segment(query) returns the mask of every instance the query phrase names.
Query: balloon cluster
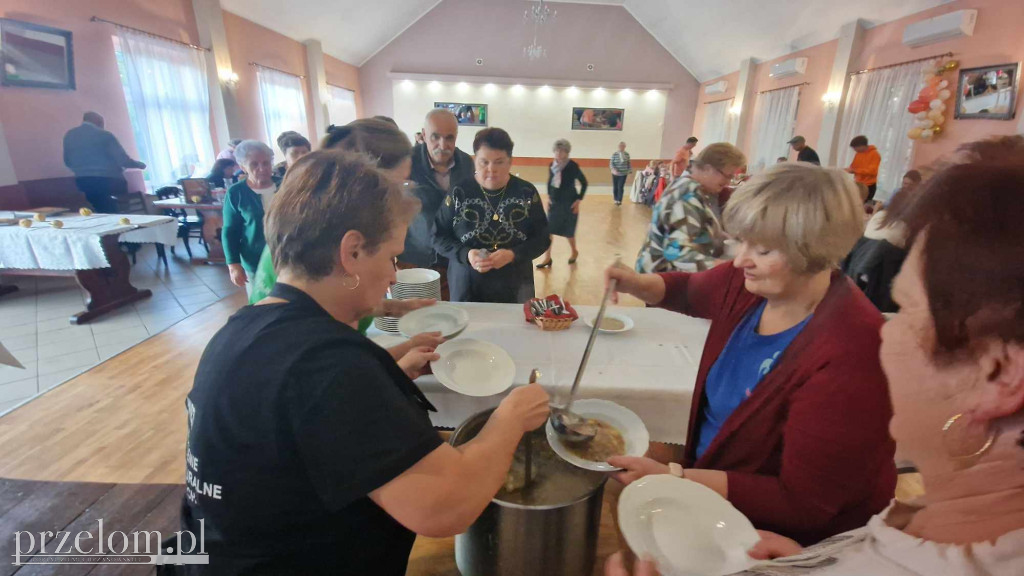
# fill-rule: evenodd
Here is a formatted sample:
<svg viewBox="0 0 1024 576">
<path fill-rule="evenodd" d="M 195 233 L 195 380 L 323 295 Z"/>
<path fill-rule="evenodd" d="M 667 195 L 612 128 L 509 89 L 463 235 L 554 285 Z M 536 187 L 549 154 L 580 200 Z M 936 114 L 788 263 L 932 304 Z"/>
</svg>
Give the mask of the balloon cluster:
<svg viewBox="0 0 1024 576">
<path fill-rule="evenodd" d="M 922 72 L 922 80 L 925 85 L 920 91 L 917 99 L 910 103 L 907 110 L 916 117 L 914 127 L 909 130 L 907 136 L 914 140 L 923 140 L 928 141 L 943 132 L 943 125 L 946 119 L 944 113 L 947 107 L 945 102 L 951 98 L 952 94 L 950 83 L 942 78 L 943 73 L 957 69 L 959 63 L 954 59 L 925 68 Z"/>
</svg>

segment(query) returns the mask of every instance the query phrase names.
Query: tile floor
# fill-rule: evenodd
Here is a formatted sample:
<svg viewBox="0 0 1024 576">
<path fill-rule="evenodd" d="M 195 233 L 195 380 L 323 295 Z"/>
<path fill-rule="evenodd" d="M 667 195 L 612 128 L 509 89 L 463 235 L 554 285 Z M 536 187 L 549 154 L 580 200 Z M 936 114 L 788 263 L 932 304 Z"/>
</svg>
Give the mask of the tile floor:
<svg viewBox="0 0 1024 576">
<path fill-rule="evenodd" d="M 154 293 L 151 297 L 101 317 L 86 325 L 76 326 L 69 323 L 69 316 L 84 309 L 85 292 L 80 289 L 73 278 L 4 276 L 3 283 L 20 286 L 18 292 L 0 297 L 0 341 L 25 366 L 24 370 L 0 365 L 0 415 L 80 373 L 154 335 L 239 289 L 230 283 L 225 266 L 192 265 L 185 257 L 184 247 L 179 244 L 176 257 L 168 252 L 169 268 L 158 262 L 153 245 L 145 245 L 137 256 L 137 263 L 132 270 L 132 284 L 139 288 L 148 288 Z"/>
</svg>

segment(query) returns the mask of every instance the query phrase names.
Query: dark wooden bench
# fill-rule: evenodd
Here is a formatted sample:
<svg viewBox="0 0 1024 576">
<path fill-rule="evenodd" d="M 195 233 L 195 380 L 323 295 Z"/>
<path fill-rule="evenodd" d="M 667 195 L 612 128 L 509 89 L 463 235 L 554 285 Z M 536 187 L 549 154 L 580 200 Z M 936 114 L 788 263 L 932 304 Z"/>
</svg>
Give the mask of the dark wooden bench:
<svg viewBox="0 0 1024 576">
<path fill-rule="evenodd" d="M 97 520 L 102 518 L 104 534 L 120 531 L 130 535 L 132 531 L 159 531 L 164 539 L 180 529 L 180 509 L 184 486 L 171 484 L 127 484 L 31 481 L 0 478 L 0 576 L 73 575 L 109 576 L 114 575 L 150 575 L 156 572 L 154 565 L 70 564 L 13 566 L 15 550 L 15 531 L 34 532 L 36 544 L 30 554 L 38 553 L 40 532 L 70 532 L 69 543 L 79 531 L 97 532 Z M 83 546 L 96 546 L 94 540 L 83 540 Z M 47 552 L 53 552 L 53 545 L 47 545 Z"/>
</svg>

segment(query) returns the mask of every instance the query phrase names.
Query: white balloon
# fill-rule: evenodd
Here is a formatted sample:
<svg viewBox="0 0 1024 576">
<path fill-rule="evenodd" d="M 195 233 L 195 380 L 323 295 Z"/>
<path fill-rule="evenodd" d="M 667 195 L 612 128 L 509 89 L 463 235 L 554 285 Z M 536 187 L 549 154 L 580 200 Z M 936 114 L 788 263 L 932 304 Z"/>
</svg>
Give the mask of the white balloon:
<svg viewBox="0 0 1024 576">
<path fill-rule="evenodd" d="M 921 134 L 921 138 L 926 139 L 930 139 L 933 135 L 933 131 L 929 129 L 925 129 L 927 130 L 923 130 Z"/>
<path fill-rule="evenodd" d="M 934 125 L 934 121 L 930 119 L 926 119 L 919 122 L 919 126 L 923 129 L 929 129 L 933 127 Z"/>
<path fill-rule="evenodd" d="M 931 109 L 939 109 L 943 107 L 944 107 L 944 105 L 940 99 L 936 98 L 931 101 L 929 105 Z"/>
<path fill-rule="evenodd" d="M 945 80 L 943 80 L 939 83 L 938 87 L 940 90 L 943 89 L 947 88 L 949 86 L 949 82 Z"/>
<path fill-rule="evenodd" d="M 927 112 L 920 112 L 915 115 L 915 117 L 919 120 L 923 120 L 927 118 Z"/>
<path fill-rule="evenodd" d="M 951 97 L 951 93 L 948 89 L 944 89 L 939 91 L 938 99 L 943 100 L 943 101 L 948 99 Z"/>
</svg>

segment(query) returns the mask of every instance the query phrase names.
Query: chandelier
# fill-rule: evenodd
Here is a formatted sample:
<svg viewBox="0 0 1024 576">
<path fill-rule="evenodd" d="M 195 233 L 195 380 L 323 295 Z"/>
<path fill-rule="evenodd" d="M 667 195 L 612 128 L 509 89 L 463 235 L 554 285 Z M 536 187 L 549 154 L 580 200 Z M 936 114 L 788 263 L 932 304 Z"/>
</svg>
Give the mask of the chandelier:
<svg viewBox="0 0 1024 576">
<path fill-rule="evenodd" d="M 523 48 L 523 56 L 530 60 L 533 61 L 546 57 L 546 50 L 538 41 L 538 33 L 541 26 L 553 20 L 557 17 L 557 10 L 551 8 L 545 0 L 538 0 L 524 11 L 524 22 L 533 24 L 533 39 L 531 43 Z"/>
</svg>

